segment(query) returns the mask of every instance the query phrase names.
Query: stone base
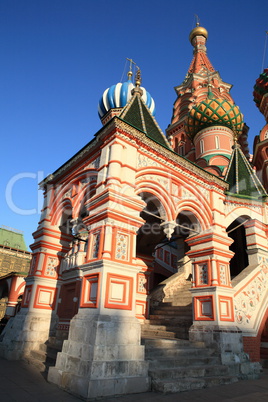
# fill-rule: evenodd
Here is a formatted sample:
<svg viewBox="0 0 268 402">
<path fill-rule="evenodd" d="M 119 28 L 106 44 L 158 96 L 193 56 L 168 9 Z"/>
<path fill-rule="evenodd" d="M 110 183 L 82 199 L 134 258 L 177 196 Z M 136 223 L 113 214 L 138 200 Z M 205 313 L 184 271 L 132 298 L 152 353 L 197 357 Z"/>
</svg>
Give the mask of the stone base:
<svg viewBox="0 0 268 402">
<path fill-rule="evenodd" d="M 94 400 L 101 397 L 121 395 L 126 394 L 146 392 L 149 391 L 151 386 L 149 377 L 131 377 L 117 378 L 119 377 L 91 380 L 87 378 L 75 375 L 71 373 L 62 372 L 55 367 L 51 367 L 49 370 L 48 381 L 56 384 L 60 387 L 73 394 L 83 398 L 87 401 Z"/>
<path fill-rule="evenodd" d="M 39 346 L 45 342 L 46 342 L 49 337 L 51 330 L 55 325 L 56 321 L 56 316 L 52 321 L 51 313 L 33 313 L 21 310 L 17 315 L 9 320 L 0 338 L 0 356 L 10 360 L 18 360 L 28 356 L 31 350 L 39 350 Z"/>
<path fill-rule="evenodd" d="M 189 337 L 190 341 L 199 341 L 204 342 L 207 347 L 212 348 L 220 355 L 222 364 L 229 366 L 229 371 L 231 375 L 236 375 L 241 379 L 253 379 L 259 377 L 261 369 L 260 363 L 256 362 L 251 362 L 247 353 L 244 352 L 243 345 L 243 339 L 241 330 L 235 326 L 199 325 L 192 325 L 189 331 Z"/>
<path fill-rule="evenodd" d="M 56 366 L 49 369 L 48 380 L 66 390 L 87 400 L 99 397 L 150 391 L 150 379 L 148 375 L 148 362 L 144 362 L 144 346 L 140 345 L 140 325 L 137 319 L 133 317 L 94 315 L 85 310 L 78 313 L 71 321 L 68 341 L 64 341 L 62 352 L 57 355 Z"/>
</svg>

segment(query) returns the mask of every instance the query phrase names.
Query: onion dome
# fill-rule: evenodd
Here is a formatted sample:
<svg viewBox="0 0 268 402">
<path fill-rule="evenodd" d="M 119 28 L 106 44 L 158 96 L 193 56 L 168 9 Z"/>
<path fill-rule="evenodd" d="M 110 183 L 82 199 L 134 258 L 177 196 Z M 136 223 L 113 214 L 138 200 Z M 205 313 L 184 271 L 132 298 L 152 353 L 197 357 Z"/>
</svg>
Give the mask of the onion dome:
<svg viewBox="0 0 268 402">
<path fill-rule="evenodd" d="M 208 37 L 208 31 L 203 27 L 199 26 L 199 24 L 197 24 L 197 26 L 190 32 L 189 39 L 192 44 L 192 40 L 197 36 L 204 36 L 206 40 Z"/>
<path fill-rule="evenodd" d="M 254 93 L 253 91 L 254 100 L 256 104 L 257 107 L 259 108 L 264 95 L 268 94 L 268 69 L 265 69 L 263 72 L 256 81 L 256 83 L 254 87 Z"/>
<path fill-rule="evenodd" d="M 238 107 L 234 104 L 224 99 L 218 98 L 212 98 L 208 97 L 208 98 L 192 108 L 189 112 L 188 117 L 185 124 L 185 129 L 187 134 L 192 138 L 200 131 L 205 128 L 217 125 L 221 126 L 225 126 L 231 129 L 234 133 L 236 137 L 242 133 L 243 125 L 243 116 Z"/>
<path fill-rule="evenodd" d="M 110 109 L 117 108 L 123 108 L 128 102 L 132 96 L 132 91 L 135 87 L 131 79 L 132 74 L 130 71 L 128 74 L 128 81 L 114 85 L 106 89 L 101 97 L 99 102 L 98 109 L 99 117 L 102 118 Z M 146 89 L 141 87 L 142 93 L 142 98 L 144 102 L 147 106 L 153 115 L 155 114 L 155 103 L 149 92 L 146 91 Z"/>
</svg>

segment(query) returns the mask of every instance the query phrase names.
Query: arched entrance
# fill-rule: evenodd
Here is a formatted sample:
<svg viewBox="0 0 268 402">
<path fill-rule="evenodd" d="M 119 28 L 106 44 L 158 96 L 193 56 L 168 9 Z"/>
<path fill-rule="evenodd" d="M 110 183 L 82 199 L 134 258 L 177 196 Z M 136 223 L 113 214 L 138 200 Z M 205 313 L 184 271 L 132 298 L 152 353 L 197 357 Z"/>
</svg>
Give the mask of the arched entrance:
<svg viewBox="0 0 268 402">
<path fill-rule="evenodd" d="M 241 216 L 235 220 L 228 226 L 227 231 L 228 236 L 233 239 L 233 243 L 230 246 L 230 250 L 234 252 L 234 255 L 230 261 L 230 273 L 232 280 L 236 276 L 247 267 L 249 263 L 247 251 L 246 232 L 244 224 L 251 218 L 245 216 Z"/>
<path fill-rule="evenodd" d="M 155 195 L 148 192 L 141 192 L 140 196 L 146 204 L 146 206 L 140 215 L 145 221 L 143 225 L 139 230 L 137 234 L 136 247 L 136 253 L 137 257 L 145 261 L 154 268 L 151 273 L 149 283 L 149 291 L 159 283 L 174 273 L 167 268 L 169 268 L 167 263 L 161 264 L 159 261 L 155 264 L 155 256 L 159 257 L 161 254 L 162 245 L 167 241 L 163 225 L 166 219 L 166 212 L 160 200 Z M 163 261 L 164 263 L 164 256 Z"/>
<path fill-rule="evenodd" d="M 189 247 L 186 241 L 187 237 L 200 233 L 201 229 L 200 223 L 192 211 L 186 209 L 179 212 L 178 216 L 174 222 L 168 221 L 166 209 L 164 208 L 163 204 L 157 196 L 148 192 L 143 192 L 139 194 L 147 205 L 141 213 L 141 217 L 146 221 L 137 233 L 136 252 L 137 257 L 148 263 L 153 267 L 150 275 L 149 290 L 153 289 L 161 282 L 178 272 L 178 269 L 185 270 L 187 264 L 187 278 L 191 276 L 191 264 L 187 254 Z"/>
</svg>

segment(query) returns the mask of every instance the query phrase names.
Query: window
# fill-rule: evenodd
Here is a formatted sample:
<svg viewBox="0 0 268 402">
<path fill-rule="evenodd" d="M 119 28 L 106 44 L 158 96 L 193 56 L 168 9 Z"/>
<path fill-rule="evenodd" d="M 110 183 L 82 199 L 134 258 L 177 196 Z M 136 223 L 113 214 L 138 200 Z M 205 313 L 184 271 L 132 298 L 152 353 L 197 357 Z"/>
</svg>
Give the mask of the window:
<svg viewBox="0 0 268 402">
<path fill-rule="evenodd" d="M 217 136 L 215 136 L 215 145 L 216 149 L 219 149 L 220 148 L 219 141 L 219 137 Z"/>
<path fill-rule="evenodd" d="M 201 140 L 200 143 L 200 152 L 201 154 L 204 153 L 204 140 Z"/>
</svg>

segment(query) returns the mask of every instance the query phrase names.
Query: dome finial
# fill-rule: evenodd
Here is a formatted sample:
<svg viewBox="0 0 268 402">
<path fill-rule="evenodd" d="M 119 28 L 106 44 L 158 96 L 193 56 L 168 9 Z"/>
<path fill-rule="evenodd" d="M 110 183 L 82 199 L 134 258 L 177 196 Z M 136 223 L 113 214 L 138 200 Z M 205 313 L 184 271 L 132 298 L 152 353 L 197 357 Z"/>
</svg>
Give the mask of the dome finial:
<svg viewBox="0 0 268 402">
<path fill-rule="evenodd" d="M 131 93 L 134 95 L 135 93 L 140 95 L 141 96 L 143 95 L 143 91 L 140 87 L 141 83 L 141 71 L 139 67 L 137 65 L 136 67 L 137 69 L 135 77 L 135 86 Z"/>
<path fill-rule="evenodd" d="M 196 27 L 190 32 L 189 39 L 191 43 L 192 44 L 193 39 L 197 36 L 202 36 L 205 38 L 205 42 L 206 41 L 208 37 L 208 33 L 206 29 L 205 28 L 200 26 L 200 20 L 198 16 L 196 15 L 195 14 L 196 20 Z"/>
<path fill-rule="evenodd" d="M 137 70 L 135 78 L 135 83 L 136 87 L 140 87 L 141 83 L 141 71 L 139 67 L 137 65 Z"/>
<path fill-rule="evenodd" d="M 127 75 L 128 75 L 128 79 L 130 82 L 133 74 L 132 69 L 134 64 L 136 67 L 136 63 L 132 60 L 134 59 L 127 58 L 128 61 L 130 62 L 129 71 Z"/>
</svg>

